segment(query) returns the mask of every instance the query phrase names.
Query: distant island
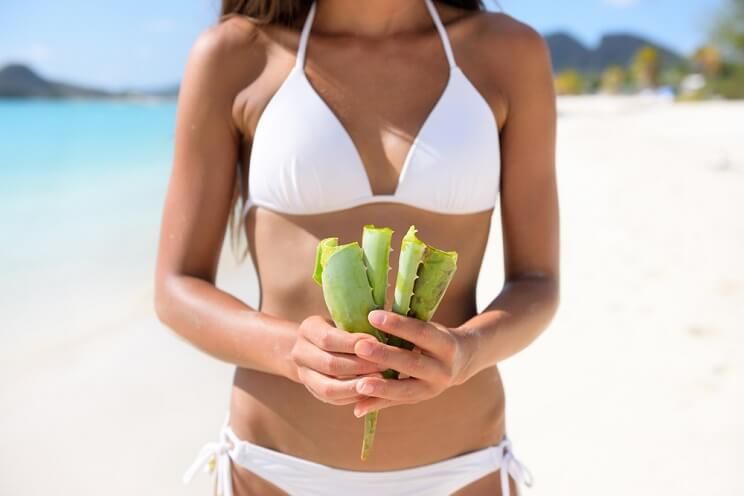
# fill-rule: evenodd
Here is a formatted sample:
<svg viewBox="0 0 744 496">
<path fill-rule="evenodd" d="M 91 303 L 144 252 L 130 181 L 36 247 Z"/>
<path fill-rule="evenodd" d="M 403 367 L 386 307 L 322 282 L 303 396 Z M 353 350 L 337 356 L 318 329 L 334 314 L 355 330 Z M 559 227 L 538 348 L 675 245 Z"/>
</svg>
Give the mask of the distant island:
<svg viewBox="0 0 744 496">
<path fill-rule="evenodd" d="M 27 65 L 17 63 L 13 63 L 0 68 L 0 98 L 21 98 L 28 99 L 39 98 L 62 99 L 127 99 L 150 98 L 176 98 L 180 86 L 176 85 L 150 90 L 111 91 L 47 79 L 40 75 Z"/>
<path fill-rule="evenodd" d="M 685 57 L 672 50 L 642 36 L 626 33 L 614 33 L 603 36 L 596 48 L 589 48 L 569 33 L 561 32 L 548 34 L 545 38 L 550 50 L 553 64 L 554 72 L 558 73 L 568 70 L 574 70 L 584 73 L 592 73 L 599 74 L 613 66 L 628 67 L 638 52 L 645 47 L 650 47 L 658 52 L 662 67 L 671 67 L 685 64 Z"/>
<path fill-rule="evenodd" d="M 684 57 L 669 49 L 640 36 L 626 33 L 609 34 L 603 37 L 596 48 L 587 47 L 569 33 L 559 32 L 545 36 L 551 53 L 555 73 L 571 69 L 586 73 L 594 73 L 598 74 L 612 66 L 627 66 L 642 47 L 651 47 L 657 50 L 660 56 L 662 66 L 674 66 L 684 63 Z M 0 68 L 0 98 L 55 98 L 59 99 L 72 98 L 80 99 L 135 98 L 175 98 L 180 87 L 176 84 L 163 88 L 151 90 L 133 90 L 117 92 L 46 79 L 26 65 L 16 63 Z"/>
</svg>

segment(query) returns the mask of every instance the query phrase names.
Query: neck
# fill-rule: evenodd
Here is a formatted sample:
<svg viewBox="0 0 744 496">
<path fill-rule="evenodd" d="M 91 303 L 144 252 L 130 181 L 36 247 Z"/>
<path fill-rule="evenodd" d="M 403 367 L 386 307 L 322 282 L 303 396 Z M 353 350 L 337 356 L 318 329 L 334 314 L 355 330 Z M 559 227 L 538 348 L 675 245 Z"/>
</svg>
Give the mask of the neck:
<svg viewBox="0 0 744 496">
<path fill-rule="evenodd" d="M 346 35 L 371 38 L 381 38 L 397 34 L 414 32 L 431 28 L 432 21 L 424 0 L 317 0 L 317 9 L 313 29 L 324 33 L 336 35 Z"/>
</svg>

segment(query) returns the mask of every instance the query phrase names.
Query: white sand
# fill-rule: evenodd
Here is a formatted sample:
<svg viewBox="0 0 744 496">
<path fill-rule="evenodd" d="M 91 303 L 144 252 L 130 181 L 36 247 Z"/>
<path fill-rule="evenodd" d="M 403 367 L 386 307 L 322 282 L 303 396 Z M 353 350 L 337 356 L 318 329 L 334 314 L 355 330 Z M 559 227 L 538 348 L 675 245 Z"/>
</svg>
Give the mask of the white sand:
<svg viewBox="0 0 744 496">
<path fill-rule="evenodd" d="M 652 100 L 592 97 L 560 100 L 559 173 L 562 224 L 563 292 L 561 309 L 553 325 L 531 348 L 502 365 L 507 388 L 509 430 L 519 455 L 530 466 L 537 480 L 531 495 L 744 495 L 744 482 L 738 470 L 744 461 L 744 210 L 744 105 L 727 103 L 675 104 Z M 24 320 L 77 329 L 60 340 L 0 333 L 0 495 L 73 494 L 78 495 L 209 494 L 210 480 L 201 474 L 189 488 L 182 488 L 179 478 L 204 441 L 211 440 L 219 429 L 227 406 L 231 367 L 204 356 L 163 329 L 151 315 L 150 257 L 131 272 L 141 279 L 119 310 L 113 311 L 108 291 L 91 303 L 91 318 L 71 317 L 63 311 L 45 318 L 43 300 L 19 309 L 0 304 L 0 309 L 15 322 Z M 499 290 L 502 276 L 499 229 L 495 224 L 479 293 L 481 306 Z M 220 283 L 252 303 L 256 302 L 256 281 L 249 266 L 236 269 L 228 258 L 222 268 Z M 153 243 L 151 232 L 141 242 Z"/>
</svg>

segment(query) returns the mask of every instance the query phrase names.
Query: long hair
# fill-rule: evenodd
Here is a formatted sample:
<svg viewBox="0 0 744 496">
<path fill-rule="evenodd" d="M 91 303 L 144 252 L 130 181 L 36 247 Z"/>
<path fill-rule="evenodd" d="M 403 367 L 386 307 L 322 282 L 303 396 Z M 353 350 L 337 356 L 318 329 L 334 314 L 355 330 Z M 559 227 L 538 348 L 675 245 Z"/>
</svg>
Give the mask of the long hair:
<svg viewBox="0 0 744 496">
<path fill-rule="evenodd" d="M 221 15 L 223 19 L 233 15 L 242 15 L 250 18 L 255 22 L 265 24 L 278 24 L 295 27 L 301 24 L 312 3 L 312 0 L 222 0 Z M 481 10 L 485 8 L 483 0 L 438 0 L 442 3 L 468 10 Z"/>
<path fill-rule="evenodd" d="M 244 16 L 249 18 L 254 22 L 262 24 L 277 24 L 292 27 L 300 27 L 308 12 L 313 0 L 222 0 L 220 21 L 235 16 Z M 231 212 L 229 222 L 230 238 L 234 255 L 235 253 L 240 261 L 248 254 L 248 242 L 242 251 L 240 245 L 240 233 L 244 232 L 247 242 L 248 236 L 245 227 L 243 211 L 247 200 L 247 167 L 242 162 L 237 164 L 237 175 L 233 195 Z M 484 0 L 438 0 L 439 2 L 466 10 L 485 10 Z"/>
</svg>

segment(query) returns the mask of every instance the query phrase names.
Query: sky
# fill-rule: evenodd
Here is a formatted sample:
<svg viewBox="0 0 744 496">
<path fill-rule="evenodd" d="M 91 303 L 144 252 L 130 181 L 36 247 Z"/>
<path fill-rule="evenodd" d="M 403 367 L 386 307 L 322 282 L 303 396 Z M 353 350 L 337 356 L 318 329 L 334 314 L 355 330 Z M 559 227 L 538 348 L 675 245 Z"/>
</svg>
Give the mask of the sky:
<svg viewBox="0 0 744 496">
<path fill-rule="evenodd" d="M 45 77 L 110 89 L 147 88 L 171 85 L 179 80 L 191 45 L 198 33 L 215 21 L 219 8 L 219 0 L 64 0 L 0 0 L 0 66 L 10 62 L 26 62 Z M 570 31 L 586 44 L 595 45 L 603 33 L 623 30 L 640 34 L 685 54 L 690 53 L 704 41 L 715 13 L 724 0 L 498 0 L 501 9 L 545 34 L 558 30 Z M 496 2 L 492 0 L 487 3 L 492 10 L 496 9 Z"/>
</svg>

